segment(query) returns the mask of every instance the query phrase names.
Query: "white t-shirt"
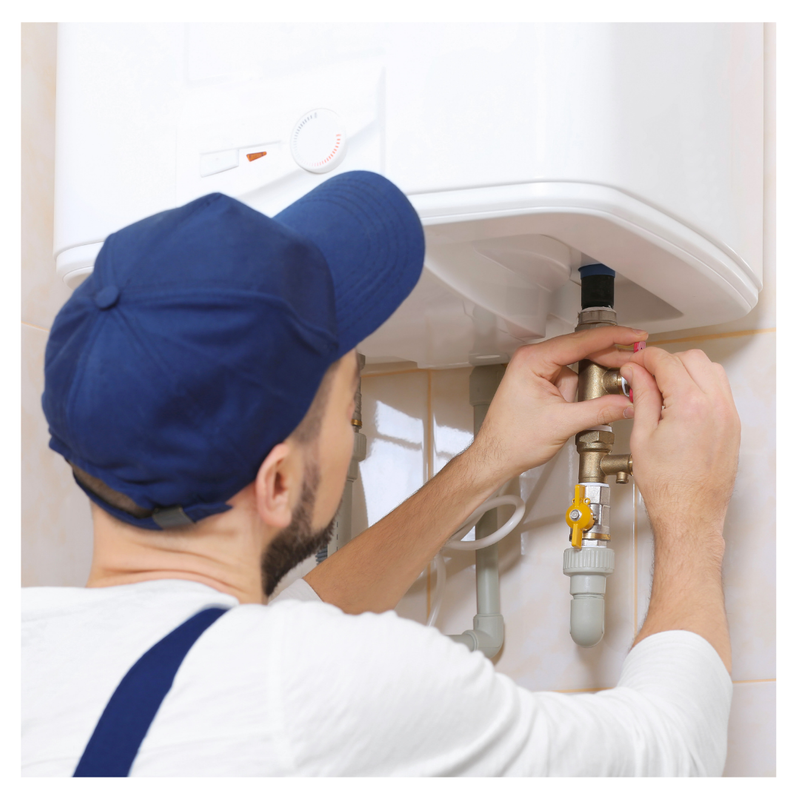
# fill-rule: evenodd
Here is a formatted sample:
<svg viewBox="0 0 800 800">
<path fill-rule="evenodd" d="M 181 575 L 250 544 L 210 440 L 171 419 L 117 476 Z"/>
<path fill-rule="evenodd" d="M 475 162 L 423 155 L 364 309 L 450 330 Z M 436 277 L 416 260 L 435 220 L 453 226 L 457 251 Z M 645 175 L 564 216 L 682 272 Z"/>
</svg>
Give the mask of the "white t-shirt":
<svg viewBox="0 0 800 800">
<path fill-rule="evenodd" d="M 724 767 L 732 682 L 716 651 L 700 636 L 683 630 L 660 633 L 643 640 L 627 656 L 617 688 L 585 695 L 527 691 L 496 671 L 488 659 L 432 629 L 398 617 L 394 612 L 353 616 L 320 601 L 309 585 L 300 580 L 269 605 L 239 604 L 234 598 L 192 581 L 158 580 L 111 588 L 31 588 L 23 590 L 22 773 L 27 776 L 71 776 L 109 698 L 131 665 L 162 637 L 203 608 L 220 605 L 233 608 L 210 627 L 190 650 L 142 745 L 131 772 L 132 776 L 441 775 L 720 775 Z"/>
</svg>

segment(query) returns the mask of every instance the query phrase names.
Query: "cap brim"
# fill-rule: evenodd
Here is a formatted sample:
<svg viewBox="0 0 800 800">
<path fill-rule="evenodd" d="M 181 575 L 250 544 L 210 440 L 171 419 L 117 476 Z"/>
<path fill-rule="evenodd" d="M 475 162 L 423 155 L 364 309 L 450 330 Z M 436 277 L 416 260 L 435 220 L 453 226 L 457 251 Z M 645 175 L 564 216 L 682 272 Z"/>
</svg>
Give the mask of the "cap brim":
<svg viewBox="0 0 800 800">
<path fill-rule="evenodd" d="M 322 253 L 329 266 L 334 285 L 339 341 L 338 357 L 354 348 L 388 319 L 413 289 L 420 277 L 424 259 L 424 234 L 419 216 L 405 195 L 391 182 L 379 174 L 365 171 L 353 171 L 339 174 L 329 179 L 276 215 L 274 219 L 311 241 Z"/>
</svg>

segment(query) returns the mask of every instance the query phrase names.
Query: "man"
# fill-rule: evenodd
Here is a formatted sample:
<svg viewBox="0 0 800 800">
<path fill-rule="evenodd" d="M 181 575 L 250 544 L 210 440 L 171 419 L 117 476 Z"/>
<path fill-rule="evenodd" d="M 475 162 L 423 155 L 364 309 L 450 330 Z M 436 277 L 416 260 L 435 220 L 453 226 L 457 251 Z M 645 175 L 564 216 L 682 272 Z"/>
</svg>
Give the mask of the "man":
<svg viewBox="0 0 800 800">
<path fill-rule="evenodd" d="M 634 354 L 616 349 L 647 337 L 645 332 L 609 326 L 521 348 L 514 354 L 476 441 L 405 503 L 266 605 L 281 576 L 325 542 L 341 496 L 351 451 L 353 396 L 358 374 L 354 347 L 391 314 L 418 281 L 423 259 L 422 227 L 410 203 L 390 182 L 373 173 L 355 172 L 334 176 L 272 219 L 220 194 L 138 222 L 109 237 L 89 278 L 63 307 L 49 336 L 43 404 L 55 449 L 66 458 L 92 502 L 95 547 L 88 587 L 24 589 L 23 664 L 23 772 L 27 775 L 626 775 L 721 774 L 731 693 L 729 641 L 721 588 L 722 528 L 738 461 L 739 422 L 724 371 L 696 350 L 675 356 L 653 347 Z M 577 431 L 634 415 L 632 447 L 637 480 L 654 527 L 656 555 L 651 606 L 615 689 L 588 696 L 530 693 L 497 672 L 486 658 L 429 629 L 389 613 L 427 563 L 474 509 L 508 479 L 549 460 Z M 577 376 L 568 366 L 585 357 L 621 369 L 634 388 L 635 406 L 619 395 L 574 404 Z"/>
</svg>

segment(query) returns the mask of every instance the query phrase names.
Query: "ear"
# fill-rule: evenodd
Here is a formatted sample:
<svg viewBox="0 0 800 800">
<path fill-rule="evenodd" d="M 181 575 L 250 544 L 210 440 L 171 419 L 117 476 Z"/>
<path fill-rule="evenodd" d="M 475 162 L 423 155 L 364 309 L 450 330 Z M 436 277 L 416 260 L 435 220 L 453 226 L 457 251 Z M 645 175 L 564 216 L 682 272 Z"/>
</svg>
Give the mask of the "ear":
<svg viewBox="0 0 800 800">
<path fill-rule="evenodd" d="M 271 527 L 284 529 L 291 521 L 294 501 L 302 487 L 302 463 L 296 448 L 284 442 L 275 446 L 270 452 L 259 469 L 254 485 L 257 511 L 262 520 Z"/>
</svg>

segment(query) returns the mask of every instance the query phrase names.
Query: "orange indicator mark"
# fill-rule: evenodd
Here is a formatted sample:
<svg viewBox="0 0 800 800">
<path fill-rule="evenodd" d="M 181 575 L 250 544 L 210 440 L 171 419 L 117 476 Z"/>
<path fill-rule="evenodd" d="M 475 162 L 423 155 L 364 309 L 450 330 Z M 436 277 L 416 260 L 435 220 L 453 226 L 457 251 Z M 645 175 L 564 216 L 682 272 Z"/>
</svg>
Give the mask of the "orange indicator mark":
<svg viewBox="0 0 800 800">
<path fill-rule="evenodd" d="M 267 155 L 266 151 L 263 152 L 251 153 L 246 154 L 247 159 L 251 162 Z"/>
</svg>

